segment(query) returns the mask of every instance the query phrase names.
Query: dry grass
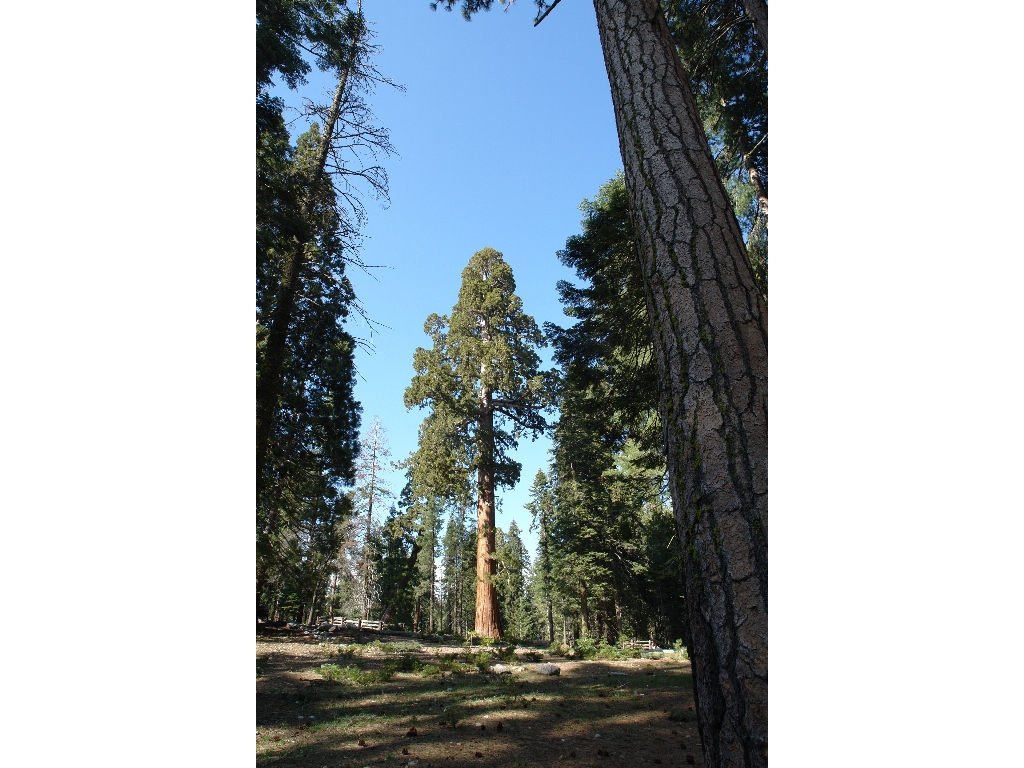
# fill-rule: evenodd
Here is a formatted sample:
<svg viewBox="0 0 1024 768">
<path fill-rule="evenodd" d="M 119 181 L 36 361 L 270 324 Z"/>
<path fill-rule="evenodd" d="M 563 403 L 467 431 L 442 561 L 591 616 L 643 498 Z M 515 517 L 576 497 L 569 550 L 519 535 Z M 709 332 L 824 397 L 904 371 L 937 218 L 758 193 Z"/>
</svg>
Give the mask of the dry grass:
<svg viewBox="0 0 1024 768">
<path fill-rule="evenodd" d="M 561 667 L 561 676 L 547 677 L 529 671 L 501 676 L 473 671 L 429 677 L 398 671 L 389 680 L 368 685 L 328 681 L 315 671 L 320 664 L 359 664 L 363 671 L 372 671 L 390 662 L 388 654 L 338 655 L 338 647 L 292 633 L 257 636 L 257 765 L 351 768 L 371 767 L 454 768 L 472 765 L 524 767 L 557 765 L 566 768 L 681 768 L 689 764 L 702 765 L 701 751 L 692 709 L 692 685 L 689 662 L 676 660 L 574 661 L 547 658 Z M 421 664 L 436 663 L 438 654 L 465 650 L 425 645 L 416 657 Z"/>
</svg>

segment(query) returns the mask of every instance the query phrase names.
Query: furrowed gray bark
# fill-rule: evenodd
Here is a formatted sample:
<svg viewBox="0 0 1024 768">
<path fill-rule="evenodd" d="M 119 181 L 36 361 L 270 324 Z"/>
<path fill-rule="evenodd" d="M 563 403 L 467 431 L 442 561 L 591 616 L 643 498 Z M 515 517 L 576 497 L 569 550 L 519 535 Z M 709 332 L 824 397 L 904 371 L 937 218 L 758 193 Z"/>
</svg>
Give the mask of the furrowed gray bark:
<svg viewBox="0 0 1024 768">
<path fill-rule="evenodd" d="M 720 179 L 688 83 L 657 0 L 594 0 L 615 115 L 661 382 L 660 408 L 665 432 L 669 484 L 684 557 L 684 573 L 698 719 L 706 766 L 767 766 L 767 307 L 755 284 L 738 223 Z"/>
<path fill-rule="evenodd" d="M 759 41 L 767 55 L 768 19 L 768 10 L 766 0 L 741 0 L 745 13 L 753 24 Z"/>
</svg>

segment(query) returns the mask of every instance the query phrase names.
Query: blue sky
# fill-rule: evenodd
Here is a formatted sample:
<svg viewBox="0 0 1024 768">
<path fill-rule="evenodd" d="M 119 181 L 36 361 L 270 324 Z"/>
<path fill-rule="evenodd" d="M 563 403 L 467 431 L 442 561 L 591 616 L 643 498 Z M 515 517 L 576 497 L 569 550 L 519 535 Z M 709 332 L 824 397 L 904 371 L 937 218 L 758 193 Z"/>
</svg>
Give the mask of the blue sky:
<svg viewBox="0 0 1024 768">
<path fill-rule="evenodd" d="M 539 322 L 566 323 L 554 286 L 559 279 L 572 279 L 572 273 L 560 265 L 555 254 L 580 227 L 579 202 L 591 196 L 621 165 L 610 95 L 592 4 L 584 0 L 563 1 L 537 28 L 533 27 L 534 6 L 522 0 L 505 13 L 497 7 L 466 22 L 458 12 L 431 11 L 427 0 L 364 0 L 364 12 L 382 49 L 376 61 L 381 73 L 406 87 L 405 93 L 381 87 L 370 101 L 381 124 L 388 128 L 399 155 L 384 162 L 389 174 L 391 205 L 387 210 L 370 203 L 363 260 L 389 267 L 374 271 L 375 280 L 356 270 L 350 273 L 361 301 L 373 319 L 390 327 L 374 335 L 375 353 L 360 352 L 357 359 L 361 377 L 356 392 L 363 406 L 364 425 L 379 415 L 388 432 L 395 459 L 405 458 L 416 446 L 417 428 L 426 412 L 405 410 L 402 393 L 411 380 L 413 350 L 429 343 L 422 326 L 430 312 L 447 314 L 457 299 L 461 272 L 474 252 L 488 245 L 502 252 L 513 269 L 525 310 Z M 515 457 L 524 465 L 519 486 L 503 492 L 497 524 L 505 529 L 514 517 L 533 551 L 537 536 L 528 532 L 529 514 L 523 509 L 535 472 L 546 465 L 549 440 L 523 441 Z M 298 92 L 281 92 L 296 107 L 301 96 L 325 100 L 335 84 L 330 76 L 314 71 Z M 402 478 L 396 473 L 392 485 L 400 491 Z M 541 354 L 549 365 L 549 348 Z"/>
</svg>

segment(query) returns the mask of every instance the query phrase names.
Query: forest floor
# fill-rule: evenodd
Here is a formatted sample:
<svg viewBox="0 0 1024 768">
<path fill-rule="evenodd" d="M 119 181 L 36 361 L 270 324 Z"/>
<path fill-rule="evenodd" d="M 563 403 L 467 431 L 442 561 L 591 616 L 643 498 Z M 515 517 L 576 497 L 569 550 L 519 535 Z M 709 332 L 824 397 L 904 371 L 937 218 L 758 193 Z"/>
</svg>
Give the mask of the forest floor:
<svg viewBox="0 0 1024 768">
<path fill-rule="evenodd" d="M 511 674 L 493 674 L 479 646 L 472 649 L 381 636 L 376 644 L 371 633 L 323 642 L 297 631 L 260 628 L 257 634 L 257 766 L 299 766 L 311 768 L 460 768 L 470 766 L 589 768 L 677 768 L 703 764 L 693 704 L 690 662 L 667 654 L 661 659 L 575 661 L 544 654 L 543 660 L 561 667 L 559 676 L 545 676 L 531 670 L 537 662 L 523 657 L 505 663 L 516 670 Z"/>
</svg>

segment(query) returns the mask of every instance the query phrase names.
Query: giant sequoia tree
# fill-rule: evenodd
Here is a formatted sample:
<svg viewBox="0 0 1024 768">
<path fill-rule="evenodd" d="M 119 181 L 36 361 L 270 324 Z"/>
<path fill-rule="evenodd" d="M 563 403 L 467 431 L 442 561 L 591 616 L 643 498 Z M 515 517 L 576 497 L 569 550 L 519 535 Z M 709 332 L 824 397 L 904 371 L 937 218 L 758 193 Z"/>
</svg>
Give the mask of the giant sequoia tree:
<svg viewBox="0 0 1024 768">
<path fill-rule="evenodd" d="M 765 766 L 767 758 L 767 307 L 754 278 L 737 219 L 716 165 L 691 88 L 658 0 L 593 0 L 612 98 L 637 248 L 637 269 L 642 277 L 659 376 L 659 398 L 670 492 L 682 543 L 698 720 L 707 766 Z M 461 0 L 464 14 L 491 7 L 493 0 Z M 539 0 L 540 14 L 554 4 Z M 449 10 L 460 0 L 444 0 Z"/>
<path fill-rule="evenodd" d="M 501 637 L 500 612 L 493 577 L 495 573 L 495 486 L 511 487 L 518 481 L 521 466 L 507 455 L 523 435 L 537 436 L 546 426 L 540 413 L 547 401 L 536 348 L 545 343 L 533 318 L 523 312 L 511 268 L 497 250 L 486 248 L 475 254 L 463 272 L 458 302 L 449 316 L 430 315 L 423 328 L 433 342 L 432 349 L 417 348 L 414 357 L 415 376 L 405 394 L 405 405 L 432 409 L 421 430 L 420 443 L 424 466 L 432 466 L 437 476 L 459 477 L 475 471 L 478 503 L 476 631 L 482 636 Z"/>
</svg>

